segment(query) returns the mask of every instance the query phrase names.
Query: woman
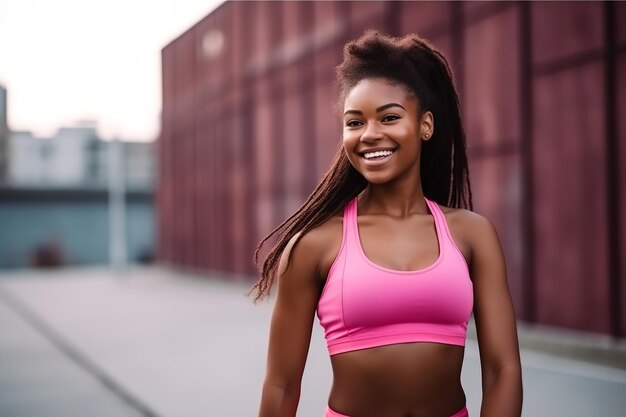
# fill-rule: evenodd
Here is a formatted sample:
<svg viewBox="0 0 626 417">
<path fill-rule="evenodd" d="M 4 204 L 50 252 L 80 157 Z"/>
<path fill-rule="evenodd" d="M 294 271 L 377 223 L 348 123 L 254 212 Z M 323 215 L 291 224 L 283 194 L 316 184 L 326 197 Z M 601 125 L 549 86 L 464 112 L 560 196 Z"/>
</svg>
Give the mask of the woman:
<svg viewBox="0 0 626 417">
<path fill-rule="evenodd" d="M 473 309 L 480 351 L 483 387 L 482 417 L 512 417 L 521 415 L 522 391 L 521 370 L 514 312 L 508 287 L 502 250 L 495 229 L 487 219 L 471 211 L 472 207 L 464 134 L 451 72 L 444 56 L 416 34 L 394 39 L 369 30 L 359 39 L 344 46 L 344 60 L 337 68 L 343 129 L 342 145 L 325 177 L 302 207 L 260 243 L 254 258 L 258 265 L 259 249 L 269 237 L 276 236 L 278 240 L 263 263 L 259 282 L 255 286 L 257 301 L 268 294 L 275 279 L 279 283 L 271 322 L 267 368 L 260 409 L 260 417 L 295 417 L 315 313 L 324 329 L 334 374 L 325 417 L 467 417 L 466 399 L 460 383 L 467 323 Z"/>
</svg>

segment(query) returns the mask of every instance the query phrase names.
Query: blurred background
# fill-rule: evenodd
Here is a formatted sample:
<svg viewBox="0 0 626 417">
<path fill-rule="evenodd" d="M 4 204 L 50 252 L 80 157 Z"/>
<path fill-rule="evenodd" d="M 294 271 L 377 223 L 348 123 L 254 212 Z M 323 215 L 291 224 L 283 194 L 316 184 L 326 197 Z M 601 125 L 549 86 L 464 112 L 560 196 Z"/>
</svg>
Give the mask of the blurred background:
<svg viewBox="0 0 626 417">
<path fill-rule="evenodd" d="M 255 307 L 243 296 L 257 275 L 250 261 L 256 244 L 304 201 L 328 167 L 339 142 L 342 127 L 333 107 L 339 93 L 333 77 L 345 43 L 371 27 L 394 36 L 416 31 L 444 53 L 453 70 L 467 136 L 474 209 L 494 222 L 505 252 L 508 276 L 519 322 L 525 377 L 524 415 L 620 415 L 626 407 L 626 123 L 626 2 L 413 2 L 243 1 L 82 2 L 65 3 L 6 1 L 0 4 L 0 153 L 0 399 L 0 416 L 75 415 L 241 416 L 255 414 L 262 383 L 270 303 Z M 317 329 L 305 378 L 300 415 L 322 415 L 331 379 L 322 339 Z M 463 377 L 472 416 L 480 407 L 480 373 L 475 335 L 471 331 Z"/>
</svg>

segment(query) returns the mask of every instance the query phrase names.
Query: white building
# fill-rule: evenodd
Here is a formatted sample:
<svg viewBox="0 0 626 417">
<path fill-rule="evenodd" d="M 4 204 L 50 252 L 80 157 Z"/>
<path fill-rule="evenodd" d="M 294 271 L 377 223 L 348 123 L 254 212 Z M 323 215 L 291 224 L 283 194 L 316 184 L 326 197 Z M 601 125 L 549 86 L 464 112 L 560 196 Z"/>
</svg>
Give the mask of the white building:
<svg viewBox="0 0 626 417">
<path fill-rule="evenodd" d="M 7 157 L 8 149 L 8 139 L 9 131 L 7 117 L 7 90 L 0 84 L 0 184 L 4 182 L 6 178 L 7 173 L 8 155 Z"/>
<path fill-rule="evenodd" d="M 155 180 L 156 166 L 156 151 L 155 143 L 135 142 L 124 142 L 123 150 L 124 156 L 126 179 L 126 184 L 129 189 L 137 188 L 142 189 L 148 188 L 153 189 Z"/>
<path fill-rule="evenodd" d="M 99 141 L 95 127 L 65 127 L 58 130 L 57 135 L 50 140 L 51 145 L 47 160 L 47 180 L 49 184 L 64 186 L 101 185 L 101 179 L 93 176 L 98 173 L 94 168 L 97 164 L 95 152 Z"/>
<path fill-rule="evenodd" d="M 108 154 L 110 143 L 100 139 L 95 126 L 83 123 L 79 127 L 62 127 L 52 139 L 35 138 L 29 131 L 11 133 L 9 137 L 9 184 L 14 187 L 64 187 L 103 188 L 107 186 L 109 161 Z M 153 143 L 122 142 L 123 146 L 125 177 L 128 188 L 151 189 L 154 183 L 155 169 Z"/>
<path fill-rule="evenodd" d="M 34 137 L 31 132 L 27 131 L 10 132 L 8 146 L 8 184 L 16 186 L 35 186 L 45 183 L 47 171 L 47 155 L 49 152 L 49 140 Z"/>
</svg>

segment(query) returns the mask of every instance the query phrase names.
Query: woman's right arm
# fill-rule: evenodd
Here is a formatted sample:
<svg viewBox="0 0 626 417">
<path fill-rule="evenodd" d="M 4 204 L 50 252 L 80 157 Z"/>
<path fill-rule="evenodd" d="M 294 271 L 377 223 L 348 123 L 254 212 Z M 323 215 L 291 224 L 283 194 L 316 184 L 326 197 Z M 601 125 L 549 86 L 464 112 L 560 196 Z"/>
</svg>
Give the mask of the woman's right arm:
<svg viewBox="0 0 626 417">
<path fill-rule="evenodd" d="M 294 248 L 295 237 L 291 239 L 282 254 L 279 262 L 276 299 L 271 319 L 266 374 L 263 386 L 259 417 L 295 417 L 300 395 L 301 382 L 309 347 L 315 312 L 321 289 L 318 277 L 318 263 L 320 248 L 310 232 L 300 239 Z M 291 258 L 287 266 L 287 260 L 291 253 Z"/>
</svg>

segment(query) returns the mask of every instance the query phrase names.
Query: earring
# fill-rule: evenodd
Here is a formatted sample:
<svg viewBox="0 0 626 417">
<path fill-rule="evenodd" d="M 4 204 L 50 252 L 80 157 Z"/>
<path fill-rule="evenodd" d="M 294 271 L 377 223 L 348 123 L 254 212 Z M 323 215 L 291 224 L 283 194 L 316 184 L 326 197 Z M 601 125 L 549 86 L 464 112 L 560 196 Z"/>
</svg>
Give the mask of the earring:
<svg viewBox="0 0 626 417">
<path fill-rule="evenodd" d="M 428 139 L 429 138 L 429 134 L 425 134 L 425 138 Z"/>
</svg>

